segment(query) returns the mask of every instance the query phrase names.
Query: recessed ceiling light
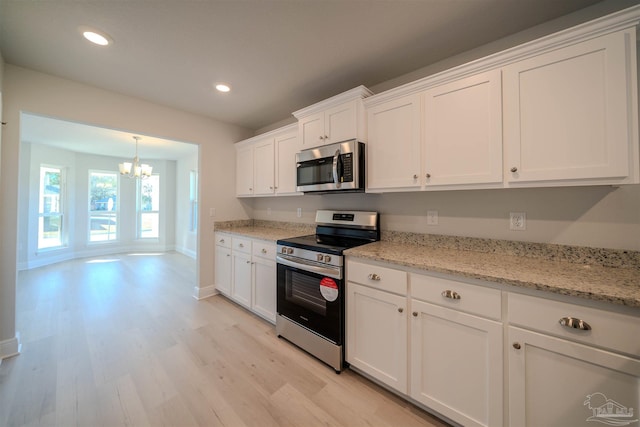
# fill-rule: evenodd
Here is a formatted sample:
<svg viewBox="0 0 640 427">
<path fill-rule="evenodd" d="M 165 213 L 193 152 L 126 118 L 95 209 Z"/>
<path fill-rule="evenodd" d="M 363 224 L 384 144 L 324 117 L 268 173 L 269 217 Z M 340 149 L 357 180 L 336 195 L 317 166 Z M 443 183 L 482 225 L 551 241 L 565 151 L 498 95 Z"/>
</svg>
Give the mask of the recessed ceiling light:
<svg viewBox="0 0 640 427">
<path fill-rule="evenodd" d="M 112 40 L 109 36 L 103 33 L 100 33 L 94 30 L 90 29 L 82 29 L 82 34 L 84 38 L 93 43 L 102 46 L 106 46 L 110 44 Z"/>
<path fill-rule="evenodd" d="M 221 92 L 229 92 L 231 89 L 229 85 L 222 83 L 217 83 L 215 86 L 216 89 Z"/>
</svg>

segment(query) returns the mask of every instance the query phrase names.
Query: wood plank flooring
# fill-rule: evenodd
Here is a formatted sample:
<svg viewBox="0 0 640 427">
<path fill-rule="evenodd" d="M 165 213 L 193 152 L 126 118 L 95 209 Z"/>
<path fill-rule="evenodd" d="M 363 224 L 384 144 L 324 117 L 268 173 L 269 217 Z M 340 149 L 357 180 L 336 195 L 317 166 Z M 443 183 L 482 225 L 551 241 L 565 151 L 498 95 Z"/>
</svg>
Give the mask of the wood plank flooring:
<svg viewBox="0 0 640 427">
<path fill-rule="evenodd" d="M 178 253 L 134 254 L 75 260 L 19 273 L 17 295 L 17 329 L 21 333 L 22 355 L 2 361 L 0 368 L 0 426 L 382 426 L 447 426 L 438 420 L 350 370 L 338 375 L 330 368 L 275 335 L 273 326 L 219 295 L 197 302 L 191 295 L 195 280 L 195 261 Z"/>
</svg>

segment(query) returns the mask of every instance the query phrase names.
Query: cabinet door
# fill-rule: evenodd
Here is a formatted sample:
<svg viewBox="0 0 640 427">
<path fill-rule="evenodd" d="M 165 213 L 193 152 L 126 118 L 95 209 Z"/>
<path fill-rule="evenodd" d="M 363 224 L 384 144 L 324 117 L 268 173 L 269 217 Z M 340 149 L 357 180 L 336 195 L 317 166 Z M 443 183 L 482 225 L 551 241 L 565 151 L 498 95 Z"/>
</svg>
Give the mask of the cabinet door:
<svg viewBox="0 0 640 427">
<path fill-rule="evenodd" d="M 632 90 L 630 60 L 636 56 L 628 47 L 635 44 L 626 33 L 620 32 L 593 39 L 506 66 L 503 70 L 504 86 L 504 135 L 507 152 L 505 170 L 508 182 L 545 181 L 627 177 L 629 173 L 629 150 L 631 134 L 631 110 Z"/>
<path fill-rule="evenodd" d="M 425 93 L 425 121 L 424 177 L 426 186 L 468 184 L 502 183 L 502 106 L 500 70 L 494 70 L 431 89 Z"/>
<path fill-rule="evenodd" d="M 335 143 L 340 142 L 357 137 L 357 106 L 356 101 L 350 101 L 350 102 L 339 105 L 325 111 L 325 129 L 326 143 Z"/>
<path fill-rule="evenodd" d="M 467 426 L 502 426 L 503 381 L 502 366 L 502 323 L 415 300 L 412 300 L 411 333 L 411 372 L 410 395 L 418 401 L 455 421 Z"/>
<path fill-rule="evenodd" d="M 276 262 L 273 260 L 269 260 L 261 258 L 253 258 L 253 301 L 252 310 L 274 324 L 276 319 Z"/>
<path fill-rule="evenodd" d="M 232 254 L 233 276 L 231 294 L 231 298 L 240 304 L 251 309 L 252 270 L 251 259 L 251 254 L 233 251 Z"/>
<path fill-rule="evenodd" d="M 559 427 L 582 426 L 590 424 L 629 425 L 637 423 L 640 404 L 640 360 L 565 340 L 510 326 L 509 331 L 509 425 Z M 626 337 L 633 340 L 638 337 Z"/>
<path fill-rule="evenodd" d="M 254 195 L 270 195 L 274 193 L 275 166 L 274 143 L 273 139 L 269 139 L 255 144 L 253 148 L 254 168 Z"/>
<path fill-rule="evenodd" d="M 231 257 L 231 250 L 222 246 L 216 245 L 215 250 L 215 281 L 216 289 L 227 296 L 231 295 L 232 266 Z"/>
<path fill-rule="evenodd" d="M 298 135 L 296 131 L 275 138 L 275 141 L 277 154 L 276 155 L 277 160 L 276 163 L 277 176 L 275 188 L 278 195 L 293 194 L 302 194 L 296 192 L 296 181 L 297 177 L 296 164 L 296 154 L 300 149 Z"/>
<path fill-rule="evenodd" d="M 241 148 L 237 149 L 236 156 L 236 196 L 249 196 L 253 195 L 254 170 L 253 157 L 253 146 L 246 146 Z"/>
<path fill-rule="evenodd" d="M 407 298 L 348 282 L 347 287 L 347 339 L 346 358 L 350 364 L 400 392 L 407 393 L 407 332 L 406 299 Z"/>
<path fill-rule="evenodd" d="M 420 122 L 421 118 L 420 95 L 410 95 L 368 108 L 367 113 L 368 136 L 369 140 L 367 147 L 367 190 L 381 190 L 391 188 L 418 188 L 421 184 L 421 149 Z"/>
<path fill-rule="evenodd" d="M 325 144 L 324 115 L 324 111 L 301 118 L 298 122 L 299 135 L 303 147 L 301 148 L 305 149 L 323 145 Z"/>
</svg>

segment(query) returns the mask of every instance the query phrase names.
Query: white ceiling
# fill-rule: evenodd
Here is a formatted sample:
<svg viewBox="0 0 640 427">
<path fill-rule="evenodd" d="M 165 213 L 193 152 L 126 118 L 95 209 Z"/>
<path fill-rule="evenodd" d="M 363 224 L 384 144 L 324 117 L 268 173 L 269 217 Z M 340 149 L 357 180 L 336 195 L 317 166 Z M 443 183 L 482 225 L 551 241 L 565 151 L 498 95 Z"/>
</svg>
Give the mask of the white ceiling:
<svg viewBox="0 0 640 427">
<path fill-rule="evenodd" d="M 6 62 L 232 123 L 254 130 L 289 117 L 292 112 L 361 84 L 370 87 L 449 57 L 598 2 L 594 0 L 205 0 L 195 1 L 173 0 L 55 0 L 0 0 L 0 51 Z M 114 43 L 107 47 L 94 46 L 80 36 L 82 26 L 93 27 L 110 35 Z M 232 92 L 223 94 L 213 90 L 213 83 L 223 80 L 232 86 Z M 630 1 L 620 0 L 622 6 Z"/>
</svg>

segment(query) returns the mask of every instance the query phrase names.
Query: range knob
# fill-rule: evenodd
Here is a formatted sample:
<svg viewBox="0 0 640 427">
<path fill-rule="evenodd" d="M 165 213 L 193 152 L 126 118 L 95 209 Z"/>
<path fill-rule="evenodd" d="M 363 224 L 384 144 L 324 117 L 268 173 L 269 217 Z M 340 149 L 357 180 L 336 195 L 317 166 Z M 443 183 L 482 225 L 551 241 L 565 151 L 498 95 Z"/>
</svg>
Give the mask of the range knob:
<svg viewBox="0 0 640 427">
<path fill-rule="evenodd" d="M 287 248 L 287 254 L 293 254 L 294 250 L 293 248 Z"/>
<path fill-rule="evenodd" d="M 316 258 L 318 262 L 322 262 L 323 260 L 323 255 L 321 254 L 317 254 Z"/>
<path fill-rule="evenodd" d="M 324 257 L 324 262 L 328 262 L 327 263 L 331 261 L 331 256 L 327 255 L 326 255 Z"/>
</svg>

